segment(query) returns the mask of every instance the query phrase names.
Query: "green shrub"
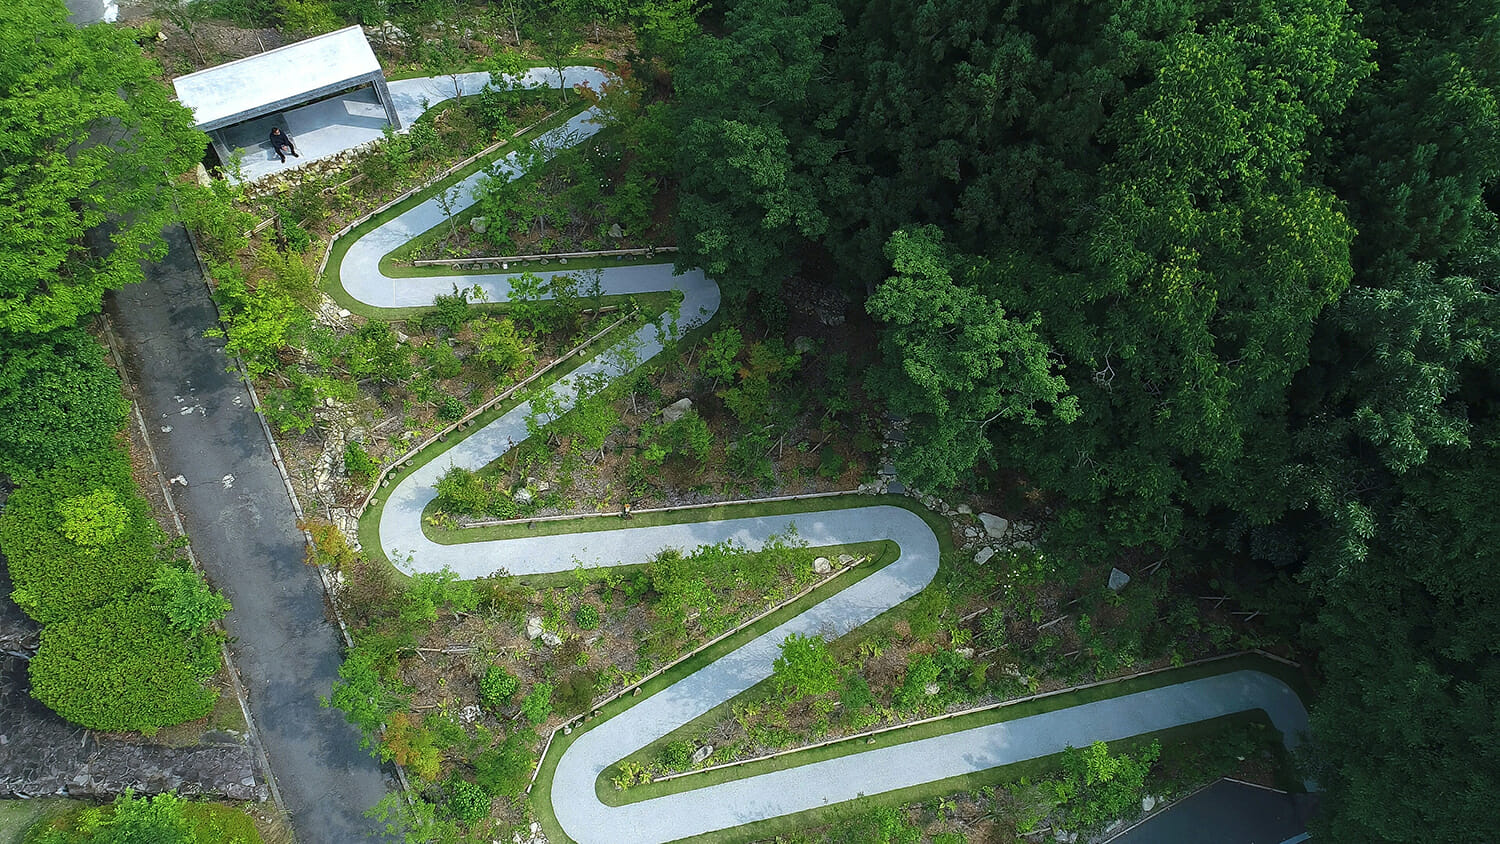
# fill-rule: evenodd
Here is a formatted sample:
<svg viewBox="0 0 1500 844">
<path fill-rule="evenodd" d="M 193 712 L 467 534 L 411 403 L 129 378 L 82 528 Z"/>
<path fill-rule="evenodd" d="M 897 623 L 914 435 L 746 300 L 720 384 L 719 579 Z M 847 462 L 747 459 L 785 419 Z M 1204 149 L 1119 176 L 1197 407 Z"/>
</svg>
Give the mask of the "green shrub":
<svg viewBox="0 0 1500 844">
<path fill-rule="evenodd" d="M 455 421 L 463 417 L 468 408 L 462 400 L 452 395 L 444 395 L 438 403 L 437 416 L 445 421 Z"/>
<path fill-rule="evenodd" d="M 791 633 L 781 644 L 781 653 L 773 662 L 772 682 L 783 702 L 789 705 L 807 696 L 821 696 L 837 690 L 840 685 L 840 666 L 821 637 Z"/>
<path fill-rule="evenodd" d="M 1095 832 L 1118 818 L 1130 819 L 1138 815 L 1145 780 L 1160 753 L 1160 744 L 1154 741 L 1136 755 L 1124 754 L 1110 756 L 1106 742 L 1098 741 L 1086 748 L 1067 748 L 1061 758 L 1062 775 L 1046 783 L 1062 811 L 1065 828 L 1082 832 Z"/>
<path fill-rule="evenodd" d="M 660 761 L 668 770 L 675 771 L 686 770 L 692 763 L 692 758 L 694 751 L 694 747 L 690 742 L 683 740 L 676 740 L 663 747 L 660 754 Z"/>
<path fill-rule="evenodd" d="M 24 840 L 29 844 L 180 844 L 260 844 L 261 840 L 248 816 L 227 807 L 211 807 L 223 809 L 224 813 L 198 812 L 210 806 L 188 803 L 174 794 L 166 793 L 139 799 L 127 792 L 108 805 L 80 808 L 45 822 L 30 832 Z M 238 816 L 245 824 L 226 818 L 225 814 Z"/>
<path fill-rule="evenodd" d="M 311 244 L 311 238 L 307 230 L 295 222 L 284 226 L 282 230 L 282 236 L 288 251 L 300 254 L 307 252 Z"/>
<path fill-rule="evenodd" d="M 268 421 L 283 433 L 304 434 L 315 425 L 314 408 L 318 401 L 316 386 L 305 374 L 294 370 L 290 377 L 290 383 L 285 387 L 272 388 L 266 392 L 262 407 Z"/>
<path fill-rule="evenodd" d="M 436 506 L 446 512 L 461 515 L 477 515 L 485 513 L 489 508 L 492 494 L 478 475 L 465 468 L 454 466 L 447 470 L 439 479 L 435 486 L 437 494 L 435 501 Z"/>
<path fill-rule="evenodd" d="M 509 519 L 517 517 L 520 512 L 520 508 L 508 494 L 494 494 L 487 504 L 484 513 L 494 518 Z"/>
<path fill-rule="evenodd" d="M 474 759 L 475 781 L 490 794 L 511 797 L 519 796 L 528 785 L 535 762 L 531 749 L 535 736 L 527 730 L 510 733 L 499 747 L 488 749 Z"/>
<path fill-rule="evenodd" d="M 157 728 L 203 717 L 211 710 L 217 694 L 204 687 L 202 678 L 217 668 L 217 652 L 210 646 L 193 653 L 182 635 L 171 630 L 166 617 L 145 594 L 136 594 L 72 618 L 49 624 L 42 629 L 38 651 L 29 664 L 33 696 L 66 719 L 94 730 L 155 732 Z"/>
<path fill-rule="evenodd" d="M 422 356 L 430 368 L 432 374 L 438 378 L 454 378 L 462 372 L 462 363 L 453 347 L 447 343 L 439 341 L 423 347 Z"/>
<path fill-rule="evenodd" d="M 448 781 L 445 805 L 450 815 L 461 823 L 472 824 L 489 817 L 491 806 L 491 797 L 484 788 L 475 783 L 455 777 Z"/>
<path fill-rule="evenodd" d="M 439 294 L 435 296 L 432 309 L 424 313 L 421 319 L 422 326 L 428 329 L 445 328 L 451 332 L 456 332 L 472 315 L 472 309 L 469 300 L 469 290 L 460 290 L 455 284 L 451 294 Z"/>
<path fill-rule="evenodd" d="M 121 383 L 117 374 L 105 363 L 104 349 L 86 332 L 76 329 L 61 329 L 41 336 L 13 335 L 0 342 L 0 472 L 18 478 L 68 460 L 73 456 L 110 450 L 126 420 L 129 406 L 121 396 Z"/>
<path fill-rule="evenodd" d="M 858 721 L 864 712 L 875 705 L 877 701 L 866 680 L 859 672 L 853 671 L 847 677 L 840 695 L 841 713 L 843 718 L 851 722 Z"/>
<path fill-rule="evenodd" d="M 478 681 L 480 703 L 492 712 L 498 712 L 517 691 L 519 683 L 518 679 L 500 666 L 490 666 Z"/>
<path fill-rule="evenodd" d="M 539 725 L 545 722 L 551 714 L 553 685 L 545 682 L 540 682 L 534 685 L 522 703 L 522 711 L 531 725 Z"/>
<path fill-rule="evenodd" d="M 556 710 L 567 716 L 583 712 L 591 706 L 599 674 L 595 671 L 576 671 L 569 674 L 558 684 L 553 703 Z"/>
<path fill-rule="evenodd" d="M 172 564 L 162 564 L 150 581 L 151 592 L 157 597 L 172 629 L 185 634 L 199 633 L 226 614 L 233 607 L 224 596 L 211 590 L 201 574 L 192 569 Z"/>
<path fill-rule="evenodd" d="M 893 695 L 893 701 L 897 708 L 908 711 L 920 710 L 926 706 L 929 697 L 926 693 L 927 685 L 938 682 L 940 670 L 938 665 L 931 655 L 924 654 L 913 657 L 909 660 L 906 675 L 901 686 L 896 689 Z"/>
<path fill-rule="evenodd" d="M 494 372 L 505 373 L 522 366 L 528 360 L 529 350 L 513 323 L 509 319 L 481 316 L 471 322 L 475 350 L 472 358 L 491 367 Z"/>
<path fill-rule="evenodd" d="M 584 604 L 579 607 L 575 613 L 575 621 L 578 627 L 582 630 L 594 630 L 600 625 L 601 617 L 598 608 L 591 604 Z"/>
<path fill-rule="evenodd" d="M 830 448 L 823 451 L 818 470 L 819 476 L 831 481 L 841 476 L 847 467 L 847 460 L 835 450 Z"/>
<path fill-rule="evenodd" d="M 0 550 L 8 559 L 16 603 L 37 621 L 45 623 L 73 618 L 141 588 L 157 569 L 165 538 L 152 518 L 146 501 L 136 492 L 125 452 L 116 446 L 46 471 L 15 491 L 0 516 Z"/>
<path fill-rule="evenodd" d="M 344 464 L 346 472 L 350 477 L 367 483 L 373 480 L 379 469 L 379 465 L 368 453 L 359 442 L 350 440 L 346 444 L 344 454 Z"/>
</svg>

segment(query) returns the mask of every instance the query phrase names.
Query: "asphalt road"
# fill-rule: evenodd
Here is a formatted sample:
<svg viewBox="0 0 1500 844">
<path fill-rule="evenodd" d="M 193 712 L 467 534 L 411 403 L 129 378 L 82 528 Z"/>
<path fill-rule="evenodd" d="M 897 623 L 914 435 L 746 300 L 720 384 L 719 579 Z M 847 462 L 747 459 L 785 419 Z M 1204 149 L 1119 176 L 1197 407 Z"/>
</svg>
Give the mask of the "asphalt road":
<svg viewBox="0 0 1500 844">
<path fill-rule="evenodd" d="M 112 295 L 105 306 L 119 338 L 148 430 L 195 549 L 214 586 L 224 592 L 235 606 L 224 622 L 232 639 L 230 648 L 248 692 L 251 711 L 300 844 L 344 844 L 364 840 L 378 827 L 362 814 L 396 786 L 392 775 L 359 746 L 359 734 L 337 710 L 321 708 L 319 698 L 329 693 L 341 661 L 341 642 L 316 571 L 303 562 L 303 542 L 288 495 L 249 395 L 218 340 L 204 337 L 218 317 L 184 231 L 175 225 L 166 231 L 170 251 L 161 263 L 146 267 L 146 281 Z"/>
</svg>

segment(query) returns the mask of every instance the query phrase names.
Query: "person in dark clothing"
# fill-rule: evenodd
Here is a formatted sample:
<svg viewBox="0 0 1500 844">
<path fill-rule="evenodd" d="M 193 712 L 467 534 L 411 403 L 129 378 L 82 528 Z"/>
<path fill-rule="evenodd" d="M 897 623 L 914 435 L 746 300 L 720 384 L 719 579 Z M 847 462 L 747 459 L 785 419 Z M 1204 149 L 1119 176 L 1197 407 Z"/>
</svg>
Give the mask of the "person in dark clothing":
<svg viewBox="0 0 1500 844">
<path fill-rule="evenodd" d="M 279 127 L 273 127 L 270 133 L 270 140 L 277 155 L 282 164 L 286 162 L 286 156 L 282 149 L 289 150 L 294 157 L 301 157 L 296 151 L 290 136 L 282 132 Z"/>
</svg>

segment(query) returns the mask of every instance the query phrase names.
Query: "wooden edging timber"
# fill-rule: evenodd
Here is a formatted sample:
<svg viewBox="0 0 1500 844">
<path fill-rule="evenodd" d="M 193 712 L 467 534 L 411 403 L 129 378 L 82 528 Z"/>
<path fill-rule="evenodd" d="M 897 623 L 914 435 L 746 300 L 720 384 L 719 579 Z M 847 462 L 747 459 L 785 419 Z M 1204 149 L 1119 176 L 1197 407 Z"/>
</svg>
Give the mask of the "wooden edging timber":
<svg viewBox="0 0 1500 844">
<path fill-rule="evenodd" d="M 555 253 L 503 256 L 487 256 L 463 258 L 417 259 L 412 261 L 413 266 L 460 266 L 470 264 L 521 263 L 554 259 L 580 259 L 610 257 L 629 257 L 636 256 L 651 257 L 658 253 L 679 251 L 677 246 L 651 246 L 647 247 Z"/>
</svg>

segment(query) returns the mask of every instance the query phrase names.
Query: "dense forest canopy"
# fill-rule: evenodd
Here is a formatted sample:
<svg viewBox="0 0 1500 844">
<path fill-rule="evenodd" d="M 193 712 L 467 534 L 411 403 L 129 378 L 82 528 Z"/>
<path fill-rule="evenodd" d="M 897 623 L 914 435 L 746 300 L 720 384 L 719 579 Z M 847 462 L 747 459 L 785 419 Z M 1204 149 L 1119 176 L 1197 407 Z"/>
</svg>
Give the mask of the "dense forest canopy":
<svg viewBox="0 0 1500 844">
<path fill-rule="evenodd" d="M 1500 166 L 1500 3 L 1412 4 L 1311 0 L 1229 3 L 739 0 L 711 22 L 715 35 L 690 44 L 678 70 L 681 262 L 708 268 L 738 303 L 773 301 L 788 275 L 828 273 L 865 301 L 880 327 L 884 366 L 870 384 L 911 421 L 911 439 L 898 466 L 923 489 L 980 482 L 999 466 L 1063 502 L 1048 542 L 1083 564 L 1143 554 L 1232 579 L 1316 654 L 1324 681 L 1314 716 L 1319 780 L 1329 796 L 1320 829 L 1335 841 L 1465 838 L 1494 824 L 1488 800 L 1500 790 L 1500 636 L 1489 622 L 1500 609 L 1494 511 L 1500 450 L 1495 217 L 1486 198 Z"/>
</svg>

